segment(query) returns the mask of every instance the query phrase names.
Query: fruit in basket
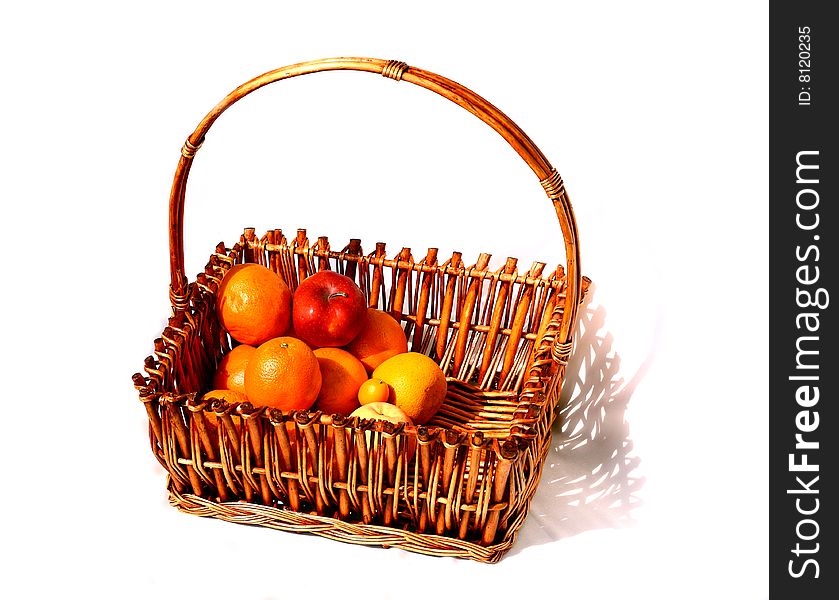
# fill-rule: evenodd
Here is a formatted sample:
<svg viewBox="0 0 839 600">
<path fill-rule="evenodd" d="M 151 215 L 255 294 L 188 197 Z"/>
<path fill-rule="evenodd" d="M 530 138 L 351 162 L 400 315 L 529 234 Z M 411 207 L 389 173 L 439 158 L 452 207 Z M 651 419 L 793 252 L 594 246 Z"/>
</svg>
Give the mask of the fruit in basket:
<svg viewBox="0 0 839 600">
<path fill-rule="evenodd" d="M 387 402 L 375 402 L 363 405 L 356 409 L 350 416 L 391 422 L 395 424 L 401 423 L 405 423 L 409 426 L 414 426 L 414 423 L 406 413 L 396 406 Z M 408 458 L 412 457 L 416 450 L 416 439 L 409 436 L 405 441 L 407 442 L 406 451 Z M 372 441 L 372 432 L 368 430 L 365 436 L 369 445 Z"/>
<path fill-rule="evenodd" d="M 267 341 L 259 346 L 253 354 L 245 371 L 245 388 L 248 399 L 256 406 L 267 406 L 277 408 L 284 411 L 309 409 L 315 401 L 321 388 L 322 379 L 318 362 L 312 350 L 301 340 L 290 337 L 279 337 Z"/>
<path fill-rule="evenodd" d="M 409 415 L 393 404 L 386 402 L 373 402 L 359 407 L 349 416 L 353 417 L 356 416 L 365 419 L 374 419 L 384 421 L 388 421 L 395 424 L 401 423 L 405 423 L 409 426 L 413 427 L 414 423 Z M 404 449 L 409 459 L 416 453 L 417 443 L 416 437 L 409 436 L 403 438 Z M 373 440 L 372 432 L 368 429 L 365 436 L 369 445 Z"/>
<path fill-rule="evenodd" d="M 332 271 L 320 271 L 310 276 L 300 283 L 293 295 L 293 327 L 298 337 L 313 347 L 339 347 L 347 345 L 358 335 L 365 323 L 366 301 L 364 294 L 351 278 Z"/>
<path fill-rule="evenodd" d="M 364 405 L 376 402 L 388 402 L 390 389 L 387 383 L 380 379 L 375 379 L 371 378 L 362 383 L 358 390 L 357 396 L 360 404 Z"/>
<path fill-rule="evenodd" d="M 252 263 L 236 265 L 230 268 L 220 283 L 217 295 L 217 314 L 222 327 L 237 341 L 241 343 L 256 346 L 270 339 L 286 334 L 291 323 L 292 303 L 292 292 L 278 275 L 264 266 Z"/>
<path fill-rule="evenodd" d="M 351 418 L 355 416 L 366 419 L 374 419 L 388 421 L 394 423 L 398 423 L 403 422 L 413 426 L 413 421 L 405 412 L 398 407 L 387 402 L 373 402 L 359 407 L 350 414 Z"/>
<path fill-rule="evenodd" d="M 361 362 L 349 353 L 339 348 L 326 347 L 313 350 L 318 361 L 322 378 L 322 382 L 319 394 L 313 408 L 320 410 L 327 414 L 339 413 L 343 415 L 348 415 L 359 406 L 358 393 L 359 387 L 367 378 L 367 374 Z"/>
<path fill-rule="evenodd" d="M 256 347 L 245 344 L 241 344 L 223 356 L 218 366 L 214 376 L 212 386 L 218 390 L 231 390 L 245 394 L 244 378 L 247 365 Z"/>
<path fill-rule="evenodd" d="M 404 331 L 398 321 L 388 313 L 378 309 L 368 308 L 365 317 L 364 325 L 357 337 L 344 348 L 358 358 L 364 365 L 369 374 L 384 361 L 391 357 L 408 351 L 407 341 Z"/>
<path fill-rule="evenodd" d="M 405 412 L 417 424 L 426 424 L 441 407 L 446 397 L 447 383 L 444 374 L 435 361 L 423 354 L 415 352 L 408 352 L 391 357 L 378 366 L 373 372 L 372 377 L 386 382 L 390 388 L 389 401 Z"/>
</svg>

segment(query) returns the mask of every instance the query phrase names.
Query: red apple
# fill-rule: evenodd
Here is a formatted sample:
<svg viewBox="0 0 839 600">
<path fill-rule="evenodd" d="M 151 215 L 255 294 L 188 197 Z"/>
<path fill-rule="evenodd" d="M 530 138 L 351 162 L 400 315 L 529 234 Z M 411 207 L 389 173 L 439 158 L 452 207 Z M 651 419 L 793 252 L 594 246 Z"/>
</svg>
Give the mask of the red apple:
<svg viewBox="0 0 839 600">
<path fill-rule="evenodd" d="M 294 292 L 292 313 L 293 327 L 297 337 L 313 347 L 340 347 L 349 344 L 360 332 L 366 322 L 367 307 L 364 293 L 350 278 L 333 271 L 320 271 L 305 279 Z"/>
</svg>

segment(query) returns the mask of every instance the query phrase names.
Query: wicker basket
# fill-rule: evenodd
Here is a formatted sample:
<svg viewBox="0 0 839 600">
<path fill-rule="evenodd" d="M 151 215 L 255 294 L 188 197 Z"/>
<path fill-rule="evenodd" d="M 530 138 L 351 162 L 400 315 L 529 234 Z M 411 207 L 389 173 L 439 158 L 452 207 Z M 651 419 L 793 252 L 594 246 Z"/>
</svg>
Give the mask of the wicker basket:
<svg viewBox="0 0 839 600">
<path fill-rule="evenodd" d="M 151 449 L 168 473 L 170 502 L 184 512 L 289 531 L 311 533 L 345 542 L 401 548 L 430 555 L 464 557 L 489 563 L 498 561 L 512 545 L 528 511 L 550 443 L 551 427 L 568 357 L 576 311 L 589 282 L 580 276 L 576 224 L 563 182 L 536 146 L 510 119 L 478 95 L 447 78 L 394 61 L 363 58 L 338 58 L 303 63 L 268 72 L 235 89 L 203 119 L 184 145 L 171 192 L 169 218 L 172 315 L 143 370 L 132 378 L 149 417 Z M 278 229 L 259 236 L 249 227 L 231 249 L 220 243 L 203 272 L 190 284 L 185 277 L 182 223 L 186 183 L 195 154 L 216 118 L 239 99 L 263 86 L 289 77 L 330 70 L 366 71 L 425 87 L 462 106 L 496 130 L 532 168 L 554 205 L 564 238 L 567 264 L 545 274 L 539 261 L 523 272 L 512 257 L 499 270 L 488 270 L 490 254 L 481 254 L 471 266 L 457 251 L 444 260 L 433 247 L 418 261 L 407 247 L 388 259 L 383 242 L 366 254 L 357 238 L 336 252 L 324 236 L 311 244 L 304 229 L 289 239 Z M 303 411 L 286 414 L 278 410 L 203 399 L 219 360 L 232 344 L 215 317 L 215 295 L 220 281 L 232 264 L 257 261 L 278 273 L 292 289 L 314 271 L 331 268 L 356 280 L 372 306 L 388 311 L 403 324 L 411 350 L 431 355 L 446 373 L 449 387 L 445 405 L 428 425 L 415 427 Z"/>
</svg>

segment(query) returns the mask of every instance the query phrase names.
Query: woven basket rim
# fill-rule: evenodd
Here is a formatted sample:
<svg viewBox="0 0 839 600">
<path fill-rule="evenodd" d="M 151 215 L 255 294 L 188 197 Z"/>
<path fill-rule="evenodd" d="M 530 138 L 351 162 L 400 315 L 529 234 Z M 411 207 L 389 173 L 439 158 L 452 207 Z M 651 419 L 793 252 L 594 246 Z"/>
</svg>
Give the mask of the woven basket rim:
<svg viewBox="0 0 839 600">
<path fill-rule="evenodd" d="M 518 436 L 512 433 L 503 438 L 485 435 L 482 431 L 474 431 L 460 430 L 439 425 L 409 425 L 405 423 L 397 424 L 381 420 L 347 416 L 336 413 L 328 414 L 320 410 L 300 410 L 284 411 L 263 406 L 255 406 L 250 402 L 233 403 L 219 399 L 205 398 L 213 390 L 206 392 L 190 392 L 186 393 L 156 392 L 143 396 L 143 402 L 159 402 L 183 407 L 192 412 L 212 413 L 218 416 L 224 414 L 240 417 L 246 419 L 259 418 L 273 425 L 283 423 L 296 422 L 308 425 L 314 423 L 329 426 L 334 425 L 355 431 L 375 432 L 388 436 L 404 435 L 417 439 L 419 444 L 432 443 L 438 439 L 451 446 L 494 446 L 495 451 L 506 459 L 513 460 L 517 452 L 526 448 L 525 442 L 529 444 L 533 438 Z"/>
</svg>

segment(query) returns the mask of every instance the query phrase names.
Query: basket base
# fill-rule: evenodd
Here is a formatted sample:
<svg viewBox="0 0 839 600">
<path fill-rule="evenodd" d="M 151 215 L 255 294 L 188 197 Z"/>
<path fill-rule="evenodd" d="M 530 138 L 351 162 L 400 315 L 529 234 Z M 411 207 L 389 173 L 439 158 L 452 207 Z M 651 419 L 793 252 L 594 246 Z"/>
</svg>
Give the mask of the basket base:
<svg viewBox="0 0 839 600">
<path fill-rule="evenodd" d="M 362 523 L 348 523 L 335 518 L 297 512 L 287 509 L 258 505 L 241 501 L 221 503 L 188 493 L 179 493 L 169 478 L 168 490 L 170 504 L 182 512 L 203 517 L 210 517 L 240 524 L 265 527 L 288 532 L 312 534 L 347 543 L 386 548 L 394 547 L 409 551 L 433 556 L 463 558 L 489 564 L 498 562 L 513 544 L 515 536 L 493 545 L 484 546 L 468 541 L 425 533 L 419 533 L 378 525 L 366 525 Z"/>
</svg>

